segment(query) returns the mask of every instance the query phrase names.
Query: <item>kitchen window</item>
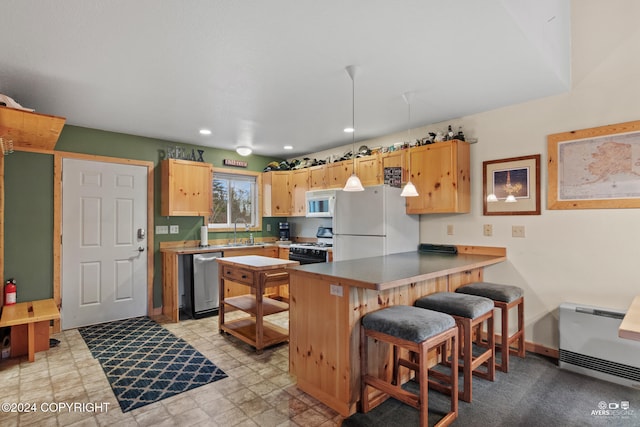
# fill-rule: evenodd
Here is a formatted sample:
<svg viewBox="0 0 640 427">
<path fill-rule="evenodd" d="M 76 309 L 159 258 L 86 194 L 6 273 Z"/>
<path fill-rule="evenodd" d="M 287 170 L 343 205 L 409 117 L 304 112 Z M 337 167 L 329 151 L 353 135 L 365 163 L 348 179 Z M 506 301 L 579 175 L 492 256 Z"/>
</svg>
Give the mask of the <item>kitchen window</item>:
<svg viewBox="0 0 640 427">
<path fill-rule="evenodd" d="M 242 225 L 248 224 L 252 228 L 257 228 L 261 221 L 259 213 L 258 193 L 259 183 L 259 172 L 231 172 L 214 168 L 212 191 L 213 191 L 213 211 L 208 220 L 208 227 L 219 231 L 233 229 L 235 224 Z"/>
</svg>

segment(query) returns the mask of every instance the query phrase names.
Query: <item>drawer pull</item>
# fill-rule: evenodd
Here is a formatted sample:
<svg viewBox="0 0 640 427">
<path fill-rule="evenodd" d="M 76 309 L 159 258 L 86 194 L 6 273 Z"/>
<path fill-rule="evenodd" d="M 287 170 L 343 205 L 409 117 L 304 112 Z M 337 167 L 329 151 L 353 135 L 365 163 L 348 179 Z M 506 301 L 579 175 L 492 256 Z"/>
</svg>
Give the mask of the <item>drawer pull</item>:
<svg viewBox="0 0 640 427">
<path fill-rule="evenodd" d="M 240 276 L 243 278 L 241 279 L 245 279 L 248 277 L 245 275 Z"/>
</svg>

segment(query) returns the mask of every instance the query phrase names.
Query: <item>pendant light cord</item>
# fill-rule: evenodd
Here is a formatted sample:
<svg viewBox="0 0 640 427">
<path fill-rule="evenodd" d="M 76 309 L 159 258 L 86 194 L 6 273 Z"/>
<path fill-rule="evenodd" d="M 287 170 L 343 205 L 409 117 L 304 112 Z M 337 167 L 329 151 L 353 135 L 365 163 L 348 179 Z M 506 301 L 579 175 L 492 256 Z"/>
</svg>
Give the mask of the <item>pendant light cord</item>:
<svg viewBox="0 0 640 427">
<path fill-rule="evenodd" d="M 355 174 L 355 73 L 352 77 L 352 130 L 353 128 L 352 135 L 352 174 Z"/>
</svg>

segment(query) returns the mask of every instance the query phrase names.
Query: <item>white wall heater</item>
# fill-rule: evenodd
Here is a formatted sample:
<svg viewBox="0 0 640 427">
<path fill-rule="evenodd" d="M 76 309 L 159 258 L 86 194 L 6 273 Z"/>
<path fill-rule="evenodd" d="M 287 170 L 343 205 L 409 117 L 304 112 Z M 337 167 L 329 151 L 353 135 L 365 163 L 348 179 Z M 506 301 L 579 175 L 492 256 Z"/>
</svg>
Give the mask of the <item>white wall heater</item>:
<svg viewBox="0 0 640 427">
<path fill-rule="evenodd" d="M 618 337 L 618 328 L 626 312 L 617 310 L 570 303 L 561 303 L 559 311 L 559 367 L 571 371 L 631 387 L 640 389 L 640 342 Z"/>
</svg>

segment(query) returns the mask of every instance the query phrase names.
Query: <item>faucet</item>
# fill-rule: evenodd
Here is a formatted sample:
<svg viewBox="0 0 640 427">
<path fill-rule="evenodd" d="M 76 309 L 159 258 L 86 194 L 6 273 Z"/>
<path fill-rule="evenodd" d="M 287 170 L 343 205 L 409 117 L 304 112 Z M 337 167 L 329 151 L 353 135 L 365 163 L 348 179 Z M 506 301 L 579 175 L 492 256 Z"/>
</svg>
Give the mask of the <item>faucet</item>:
<svg viewBox="0 0 640 427">
<path fill-rule="evenodd" d="M 248 231 L 249 227 L 249 225 L 244 218 L 236 218 L 236 219 L 234 222 L 234 237 L 233 244 L 236 245 L 237 245 L 236 235 L 237 233 L 237 226 L 238 222 L 242 222 L 245 226 L 245 231 Z"/>
</svg>

